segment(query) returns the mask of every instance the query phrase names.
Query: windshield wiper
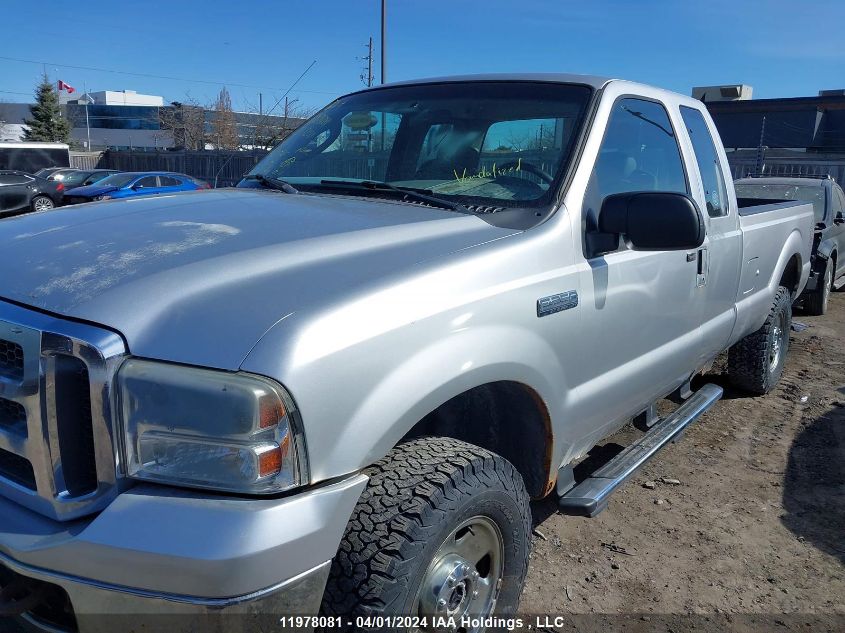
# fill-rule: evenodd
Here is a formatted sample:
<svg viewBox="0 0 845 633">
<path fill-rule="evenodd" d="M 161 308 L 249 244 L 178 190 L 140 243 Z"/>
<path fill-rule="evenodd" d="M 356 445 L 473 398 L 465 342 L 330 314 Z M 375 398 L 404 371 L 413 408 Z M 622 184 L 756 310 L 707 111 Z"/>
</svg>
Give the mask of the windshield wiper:
<svg viewBox="0 0 845 633">
<path fill-rule="evenodd" d="M 321 185 L 377 191 L 388 191 L 401 194 L 405 198 L 430 204 L 441 208 L 464 213 L 471 213 L 464 205 L 436 196 L 430 190 L 407 187 L 397 186 L 387 182 L 367 180 L 361 181 L 353 181 L 324 179 L 320 181 Z"/>
<path fill-rule="evenodd" d="M 271 177 L 264 176 L 263 174 L 253 174 L 245 176 L 245 179 L 249 179 L 257 181 L 267 188 L 281 191 L 290 194 L 296 194 L 300 192 L 289 183 L 283 180 Z"/>
</svg>

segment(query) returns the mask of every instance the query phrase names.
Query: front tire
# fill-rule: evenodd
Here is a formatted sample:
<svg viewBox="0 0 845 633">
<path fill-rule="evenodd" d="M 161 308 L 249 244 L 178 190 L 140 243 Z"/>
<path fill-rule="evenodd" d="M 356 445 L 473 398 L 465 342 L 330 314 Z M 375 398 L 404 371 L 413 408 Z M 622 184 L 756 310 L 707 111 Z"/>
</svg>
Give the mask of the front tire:
<svg viewBox="0 0 845 633">
<path fill-rule="evenodd" d="M 791 325 L 791 293 L 787 288 L 780 286 L 778 290 L 766 321 L 761 328 L 737 342 L 728 351 L 728 372 L 731 382 L 737 387 L 755 395 L 764 395 L 775 387 L 782 374 L 789 345 L 789 336 Z"/>
<path fill-rule="evenodd" d="M 827 311 L 829 299 L 833 284 L 833 272 L 834 264 L 833 260 L 828 260 L 825 265 L 825 269 L 818 285 L 813 291 L 807 294 L 804 300 L 804 306 L 808 314 L 817 316 L 824 315 Z"/>
<path fill-rule="evenodd" d="M 453 439 L 428 437 L 397 445 L 390 454 L 365 471 L 371 478 L 354 511 L 333 562 L 322 605 L 323 614 L 351 616 L 453 616 L 459 621 L 462 615 L 483 616 L 516 612 L 527 569 L 531 530 L 530 501 L 521 476 L 507 460 L 482 448 Z"/>
<path fill-rule="evenodd" d="M 48 211 L 54 209 L 55 205 L 51 198 L 47 196 L 42 195 L 34 196 L 31 202 L 31 207 L 33 211 Z"/>
</svg>

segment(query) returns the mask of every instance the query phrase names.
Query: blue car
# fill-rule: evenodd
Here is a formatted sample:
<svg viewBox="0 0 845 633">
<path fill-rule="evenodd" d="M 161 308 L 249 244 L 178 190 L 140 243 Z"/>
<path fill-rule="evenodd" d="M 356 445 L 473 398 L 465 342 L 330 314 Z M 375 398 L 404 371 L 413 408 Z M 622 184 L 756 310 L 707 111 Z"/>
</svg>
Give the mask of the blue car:
<svg viewBox="0 0 845 633">
<path fill-rule="evenodd" d="M 118 199 L 149 195 L 157 195 L 210 188 L 208 184 L 202 181 L 183 174 L 168 172 L 126 172 L 111 175 L 93 184 L 66 190 L 64 198 L 65 204 L 72 204 L 90 202 L 95 200 Z"/>
</svg>

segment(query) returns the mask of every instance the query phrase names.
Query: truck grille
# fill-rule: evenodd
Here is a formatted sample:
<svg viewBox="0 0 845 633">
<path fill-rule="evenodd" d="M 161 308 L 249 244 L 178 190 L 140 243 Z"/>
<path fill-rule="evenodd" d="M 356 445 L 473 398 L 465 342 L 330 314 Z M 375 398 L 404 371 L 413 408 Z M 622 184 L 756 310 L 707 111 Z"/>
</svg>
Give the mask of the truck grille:
<svg viewBox="0 0 845 633">
<path fill-rule="evenodd" d="M 0 301 L 0 494 L 36 511 L 60 520 L 68 520 L 100 510 L 117 495 L 116 454 L 111 409 L 111 378 L 125 351 L 121 338 L 109 331 L 79 323 L 64 321 Z"/>
<path fill-rule="evenodd" d="M 21 380 L 23 373 L 23 350 L 21 346 L 15 343 L 8 341 L 0 340 L 0 374 L 4 374 L 15 380 Z"/>
</svg>

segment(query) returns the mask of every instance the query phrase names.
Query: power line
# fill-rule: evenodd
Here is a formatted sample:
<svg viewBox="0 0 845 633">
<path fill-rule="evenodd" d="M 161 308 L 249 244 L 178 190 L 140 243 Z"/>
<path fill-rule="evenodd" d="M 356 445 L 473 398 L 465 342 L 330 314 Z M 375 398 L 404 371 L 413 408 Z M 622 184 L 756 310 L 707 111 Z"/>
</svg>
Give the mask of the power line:
<svg viewBox="0 0 845 633">
<path fill-rule="evenodd" d="M 125 71 L 95 67 L 64 64 L 3 56 L 0 56 L 0 60 L 41 65 L 80 70 L 84 70 L 141 77 L 183 82 L 205 84 L 217 86 L 228 86 L 246 88 L 269 90 L 276 90 L 276 88 L 263 87 L 255 85 L 230 82 L 183 78 L 178 77 Z M 336 92 L 309 90 L 299 89 L 294 92 L 321 94 L 336 96 L 340 94 Z M 16 94 L 25 94 L 23 93 L 13 93 Z"/>
</svg>

